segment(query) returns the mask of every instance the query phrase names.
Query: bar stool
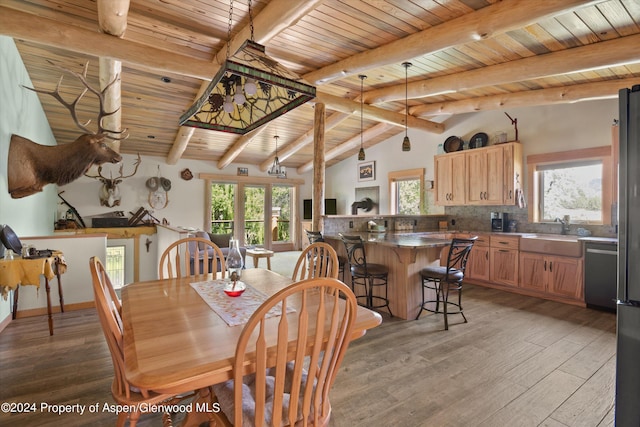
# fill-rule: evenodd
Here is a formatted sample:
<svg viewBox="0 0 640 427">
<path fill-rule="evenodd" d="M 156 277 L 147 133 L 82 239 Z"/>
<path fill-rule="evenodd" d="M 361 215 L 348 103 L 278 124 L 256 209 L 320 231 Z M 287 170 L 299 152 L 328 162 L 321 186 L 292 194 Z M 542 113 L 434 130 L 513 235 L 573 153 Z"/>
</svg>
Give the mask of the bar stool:
<svg viewBox="0 0 640 427">
<path fill-rule="evenodd" d="M 388 268 L 382 264 L 367 263 L 363 239 L 359 236 L 344 235 L 340 233 L 340 236 L 345 246 L 346 252 L 352 278 L 352 289 L 355 293 L 355 286 L 358 285 L 364 286 L 366 292 L 362 295 L 356 294 L 356 299 L 364 298 L 366 302 L 365 306 L 369 308 L 379 308 L 386 307 L 391 317 L 393 317 L 389 304 L 388 293 Z M 384 287 L 384 297 L 372 294 L 374 287 Z M 376 305 L 373 304 L 376 300 Z"/>
<path fill-rule="evenodd" d="M 310 244 L 318 242 L 325 242 L 323 235 L 320 231 L 315 231 L 305 230 L 308 239 Z M 341 275 L 343 283 L 344 281 L 345 270 L 344 269 L 347 262 L 347 258 L 341 255 L 338 255 L 339 270 L 338 271 Z"/>
<path fill-rule="evenodd" d="M 477 237 L 467 239 L 453 238 L 448 253 L 446 266 L 426 267 L 422 269 L 420 273 L 422 278 L 422 301 L 419 312 L 415 319 L 418 320 L 423 310 L 435 313 L 444 313 L 444 320 L 445 330 L 448 330 L 448 314 L 461 314 L 466 324 L 467 322 L 466 316 L 464 315 L 461 303 L 462 289 L 462 283 L 469 254 Z M 425 300 L 425 288 L 436 292 L 436 300 Z M 448 299 L 450 291 L 458 291 L 458 303 L 453 302 Z M 435 309 L 427 308 L 426 306 L 435 302 Z M 449 305 L 456 307 L 453 312 L 448 310 Z M 442 301 L 442 312 L 439 306 Z"/>
</svg>

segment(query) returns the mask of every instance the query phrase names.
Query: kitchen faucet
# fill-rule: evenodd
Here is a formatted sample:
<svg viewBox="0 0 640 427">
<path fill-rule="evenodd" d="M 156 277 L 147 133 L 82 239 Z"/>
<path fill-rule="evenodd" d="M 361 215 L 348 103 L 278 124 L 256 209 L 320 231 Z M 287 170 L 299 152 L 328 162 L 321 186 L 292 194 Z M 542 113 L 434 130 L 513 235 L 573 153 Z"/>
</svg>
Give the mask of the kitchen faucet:
<svg viewBox="0 0 640 427">
<path fill-rule="evenodd" d="M 570 216 L 568 215 L 564 215 L 563 219 L 561 219 L 557 217 L 555 218 L 555 222 L 560 222 L 562 225 L 561 234 L 564 235 L 568 234 L 570 230 Z"/>
</svg>

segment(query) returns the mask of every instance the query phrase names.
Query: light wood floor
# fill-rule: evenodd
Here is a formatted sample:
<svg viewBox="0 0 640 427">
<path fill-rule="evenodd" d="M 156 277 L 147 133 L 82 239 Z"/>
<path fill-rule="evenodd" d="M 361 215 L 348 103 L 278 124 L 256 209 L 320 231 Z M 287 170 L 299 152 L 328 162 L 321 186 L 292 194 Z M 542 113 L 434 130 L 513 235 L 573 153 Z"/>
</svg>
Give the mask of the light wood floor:
<svg viewBox="0 0 640 427">
<path fill-rule="evenodd" d="M 463 324 L 459 316 L 451 317 L 450 331 L 442 331 L 442 316 L 424 314 L 419 321 L 394 320 L 385 315 L 383 324 L 351 344 L 331 395 L 333 407 L 332 427 L 379 426 L 581 426 L 612 426 L 615 376 L 615 315 L 485 288 L 467 286 L 463 301 L 469 323 Z M 114 425 L 115 415 L 107 413 L 59 416 L 40 412 L 41 402 L 53 404 L 89 404 L 111 402 L 110 385 L 113 373 L 109 353 L 93 309 L 55 315 L 55 335 L 49 338 L 46 317 L 25 318 L 12 322 L 0 335 L 0 402 L 37 403 L 37 413 L 8 416 L 0 412 L 0 426 L 89 426 Z M 139 426 L 160 425 L 158 416 L 144 416 Z"/>
</svg>

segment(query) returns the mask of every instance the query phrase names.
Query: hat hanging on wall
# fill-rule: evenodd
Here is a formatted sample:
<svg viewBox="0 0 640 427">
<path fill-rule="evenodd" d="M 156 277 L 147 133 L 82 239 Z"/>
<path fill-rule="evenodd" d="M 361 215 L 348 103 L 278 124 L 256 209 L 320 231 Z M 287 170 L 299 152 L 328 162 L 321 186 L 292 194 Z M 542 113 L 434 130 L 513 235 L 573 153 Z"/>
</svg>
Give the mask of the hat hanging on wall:
<svg viewBox="0 0 640 427">
<path fill-rule="evenodd" d="M 158 164 L 158 173 L 156 177 L 151 177 L 147 180 L 145 185 L 149 189 L 148 204 L 154 209 L 163 209 L 169 204 L 168 192 L 171 188 L 172 184 L 170 180 L 161 176 L 160 175 L 160 167 Z"/>
</svg>

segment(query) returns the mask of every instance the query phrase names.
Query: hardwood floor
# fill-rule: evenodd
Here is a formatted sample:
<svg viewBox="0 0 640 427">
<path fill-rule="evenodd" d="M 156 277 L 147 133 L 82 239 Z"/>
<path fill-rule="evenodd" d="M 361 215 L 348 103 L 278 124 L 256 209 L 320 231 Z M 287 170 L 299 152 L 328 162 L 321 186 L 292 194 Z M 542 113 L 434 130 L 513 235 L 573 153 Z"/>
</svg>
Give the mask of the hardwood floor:
<svg viewBox="0 0 640 427">
<path fill-rule="evenodd" d="M 333 416 L 330 425 L 334 427 L 375 426 L 613 426 L 615 371 L 615 314 L 607 313 L 468 285 L 462 300 L 469 323 L 463 324 L 460 316 L 450 317 L 450 331 L 443 331 L 442 315 L 422 315 L 419 321 L 390 320 L 385 314 L 383 324 L 352 343 L 332 391 Z M 115 415 L 102 410 L 104 403 L 111 403 L 110 386 L 113 373 L 110 357 L 94 310 L 84 310 L 55 315 L 55 336 L 49 336 L 45 317 L 22 318 L 12 322 L 0 335 L 0 402 L 37 403 L 36 413 L 6 415 L 0 412 L 0 425 L 33 426 L 86 426 L 115 425 Z M 40 411 L 41 402 L 52 404 L 99 404 L 102 409 L 96 413 L 57 415 Z M 159 416 L 145 415 L 139 426 L 161 426 Z"/>
</svg>

